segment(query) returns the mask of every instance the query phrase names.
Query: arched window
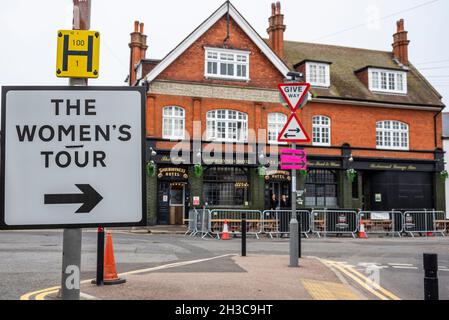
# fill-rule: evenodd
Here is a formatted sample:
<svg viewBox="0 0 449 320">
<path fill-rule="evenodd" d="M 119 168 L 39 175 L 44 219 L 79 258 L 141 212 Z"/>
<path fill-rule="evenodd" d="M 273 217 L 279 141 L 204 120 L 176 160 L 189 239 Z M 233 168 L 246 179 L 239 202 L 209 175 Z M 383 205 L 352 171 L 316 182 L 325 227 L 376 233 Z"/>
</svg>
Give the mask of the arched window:
<svg viewBox="0 0 449 320">
<path fill-rule="evenodd" d="M 320 146 L 330 146 L 331 144 L 331 121 L 329 117 L 318 115 L 320 116 L 314 116 L 312 121 L 313 125 L 313 145 Z"/>
<path fill-rule="evenodd" d="M 381 149 L 404 150 L 409 150 L 409 126 L 406 124 L 399 121 L 385 121 L 377 122 L 376 127 L 376 142 L 377 148 Z"/>
<path fill-rule="evenodd" d="M 249 200 L 249 190 L 250 186 L 249 181 L 249 175 L 247 170 L 243 168 L 233 167 L 208 167 L 204 173 L 203 180 L 204 200 L 211 206 L 244 206 Z"/>
<path fill-rule="evenodd" d="M 338 207 L 337 184 L 338 186 L 336 175 L 334 171 L 328 170 L 310 170 L 307 177 L 306 184 L 306 206 L 314 208 L 316 207 L 321 208 L 334 208 Z"/>
<path fill-rule="evenodd" d="M 232 110 L 223 109 L 221 110 L 215 110 L 207 112 L 207 139 L 213 141 L 245 142 L 247 141 L 248 131 L 248 116 L 244 113 Z"/>
<path fill-rule="evenodd" d="M 176 106 L 167 106 L 169 107 L 164 107 L 163 112 L 163 139 L 184 139 L 185 135 L 185 111 L 183 108 Z"/>
<path fill-rule="evenodd" d="M 278 141 L 279 134 L 280 134 L 287 121 L 287 116 L 281 113 L 270 113 L 268 116 L 268 142 L 271 143 L 277 143 Z"/>
</svg>

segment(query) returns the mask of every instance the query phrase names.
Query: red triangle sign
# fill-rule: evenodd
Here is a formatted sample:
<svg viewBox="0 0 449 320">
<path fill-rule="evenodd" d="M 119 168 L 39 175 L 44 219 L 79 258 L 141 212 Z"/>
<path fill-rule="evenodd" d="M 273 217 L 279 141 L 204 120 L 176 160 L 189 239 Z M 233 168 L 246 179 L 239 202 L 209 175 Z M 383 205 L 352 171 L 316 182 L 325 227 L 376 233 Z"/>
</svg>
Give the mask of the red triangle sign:
<svg viewBox="0 0 449 320">
<path fill-rule="evenodd" d="M 289 119 L 286 125 L 281 132 L 278 138 L 278 142 L 304 143 L 310 142 L 311 140 L 310 138 L 296 114 L 292 114 Z"/>
<path fill-rule="evenodd" d="M 289 84 L 278 84 L 278 88 L 282 95 L 292 112 L 296 112 L 300 106 L 302 102 L 307 95 L 310 88 L 310 83 L 291 83 Z"/>
</svg>

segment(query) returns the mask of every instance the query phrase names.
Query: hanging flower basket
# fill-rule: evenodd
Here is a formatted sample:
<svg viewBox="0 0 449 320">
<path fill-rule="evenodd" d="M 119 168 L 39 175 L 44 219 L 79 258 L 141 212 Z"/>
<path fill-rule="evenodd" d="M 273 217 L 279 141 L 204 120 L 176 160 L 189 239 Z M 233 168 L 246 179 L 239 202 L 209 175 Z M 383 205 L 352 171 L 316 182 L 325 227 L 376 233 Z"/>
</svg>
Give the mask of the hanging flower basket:
<svg viewBox="0 0 449 320">
<path fill-rule="evenodd" d="M 441 172 L 440 175 L 441 179 L 446 180 L 449 178 L 449 174 L 447 170 L 445 170 Z"/>
<path fill-rule="evenodd" d="M 196 164 L 194 167 L 194 172 L 195 176 L 199 178 L 203 175 L 204 169 L 201 164 Z"/>
<path fill-rule="evenodd" d="M 302 176 L 306 178 L 308 174 L 308 171 L 306 170 L 300 170 L 301 177 Z"/>
<path fill-rule="evenodd" d="M 346 171 L 348 180 L 349 180 L 352 184 L 357 176 L 357 171 L 353 169 L 349 169 Z"/>
<path fill-rule="evenodd" d="M 150 177 L 154 177 L 156 173 L 156 165 L 154 161 L 151 161 L 147 163 L 147 168 L 146 166 L 147 174 Z"/>
<path fill-rule="evenodd" d="M 260 166 L 259 168 L 258 166 L 258 175 L 261 177 L 265 177 L 266 175 L 266 168 L 264 166 Z"/>
</svg>

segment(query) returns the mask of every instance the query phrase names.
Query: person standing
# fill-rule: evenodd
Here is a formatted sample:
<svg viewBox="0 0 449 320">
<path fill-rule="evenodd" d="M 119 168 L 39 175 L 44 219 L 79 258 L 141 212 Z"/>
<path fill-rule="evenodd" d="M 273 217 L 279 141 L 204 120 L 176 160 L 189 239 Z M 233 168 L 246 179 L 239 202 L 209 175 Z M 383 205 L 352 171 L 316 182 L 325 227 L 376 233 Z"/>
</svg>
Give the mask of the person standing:
<svg viewBox="0 0 449 320">
<path fill-rule="evenodd" d="M 288 211 L 290 208 L 290 206 L 286 195 L 282 195 L 281 198 L 280 203 L 280 207 L 282 211 L 280 214 L 279 218 L 280 226 L 281 237 L 282 237 L 289 232 L 289 217 L 290 215 Z"/>
<path fill-rule="evenodd" d="M 278 198 L 277 200 L 276 194 L 273 193 L 270 200 L 270 210 L 274 211 L 279 209 L 279 205 Z"/>
</svg>

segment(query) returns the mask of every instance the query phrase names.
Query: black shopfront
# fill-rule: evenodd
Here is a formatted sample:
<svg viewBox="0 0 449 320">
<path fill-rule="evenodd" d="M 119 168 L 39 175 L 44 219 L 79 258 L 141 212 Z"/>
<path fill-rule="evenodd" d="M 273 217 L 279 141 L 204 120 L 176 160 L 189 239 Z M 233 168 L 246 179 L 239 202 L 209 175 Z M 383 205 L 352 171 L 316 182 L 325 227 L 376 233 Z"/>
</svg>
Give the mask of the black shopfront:
<svg viewBox="0 0 449 320">
<path fill-rule="evenodd" d="M 297 172 L 299 197 L 297 201 L 299 209 L 343 209 L 377 211 L 383 211 L 413 209 L 429 209 L 444 210 L 444 181 L 439 177 L 442 170 L 442 153 L 435 153 L 435 160 L 417 160 L 352 157 L 351 151 L 342 150 L 343 156 L 321 156 L 309 155 L 307 174 Z M 278 201 L 285 196 L 291 206 L 291 172 L 269 168 L 261 175 L 260 165 L 248 160 L 248 154 L 239 157 L 229 155 L 212 162 L 202 159 L 202 171 L 199 175 L 195 170 L 195 165 L 191 163 L 193 156 L 188 159 L 172 158 L 168 150 L 157 150 L 157 156 L 148 157 L 155 162 L 157 167 L 155 176 L 149 179 L 149 215 L 153 224 L 184 224 L 191 209 L 206 206 L 210 209 L 271 210 L 273 194 Z M 355 170 L 356 176 L 351 179 L 348 174 L 348 170 Z"/>
</svg>

